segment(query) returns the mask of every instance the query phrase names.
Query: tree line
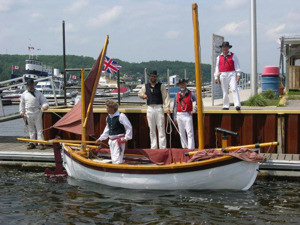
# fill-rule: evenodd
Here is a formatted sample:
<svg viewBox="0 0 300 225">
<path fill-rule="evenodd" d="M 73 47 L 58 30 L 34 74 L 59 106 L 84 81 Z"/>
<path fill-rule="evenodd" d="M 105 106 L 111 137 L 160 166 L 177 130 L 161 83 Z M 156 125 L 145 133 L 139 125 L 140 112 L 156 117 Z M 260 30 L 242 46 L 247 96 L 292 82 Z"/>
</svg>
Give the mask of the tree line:
<svg viewBox="0 0 300 225">
<path fill-rule="evenodd" d="M 144 70 L 146 67 L 148 71 L 153 70 L 157 70 L 159 77 L 160 81 L 167 81 L 167 69 L 169 69 L 169 75 L 179 75 L 179 78 L 184 78 L 186 72 L 187 78 L 191 81 L 195 81 L 195 66 L 193 62 L 171 61 L 153 61 L 137 63 L 132 63 L 120 60 L 121 59 L 112 59 L 122 66 L 120 70 L 120 76 L 131 78 L 132 81 L 136 81 L 144 78 Z M 25 60 L 28 59 L 28 55 L 16 55 L 0 54 L 0 81 L 10 79 L 12 71 L 12 66 L 17 66 L 21 69 L 17 70 L 13 70 L 13 73 L 17 75 L 21 75 L 25 69 Z M 66 55 L 66 68 L 90 68 L 95 63 L 95 59 L 91 57 L 84 56 Z M 59 69 L 62 73 L 63 69 L 63 56 L 55 55 L 41 55 L 36 58 L 40 60 L 44 63 L 42 64 Z M 202 82 L 210 82 L 211 78 L 211 65 L 207 64 L 201 64 L 202 72 Z M 76 75 L 79 76 L 79 72 L 72 72 L 72 75 Z"/>
</svg>

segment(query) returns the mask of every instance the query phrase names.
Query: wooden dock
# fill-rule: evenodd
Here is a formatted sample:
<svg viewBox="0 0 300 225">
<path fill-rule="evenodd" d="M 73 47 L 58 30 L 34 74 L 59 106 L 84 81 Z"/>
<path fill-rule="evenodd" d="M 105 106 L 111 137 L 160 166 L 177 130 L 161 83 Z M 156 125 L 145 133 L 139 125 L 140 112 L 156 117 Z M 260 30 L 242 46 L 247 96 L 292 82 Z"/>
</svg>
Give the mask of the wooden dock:
<svg viewBox="0 0 300 225">
<path fill-rule="evenodd" d="M 260 164 L 260 168 L 259 166 L 261 176 L 272 176 L 287 177 L 285 176 L 292 177 L 300 177 L 300 155 L 298 154 L 290 154 L 262 153 L 263 156 L 267 159 L 265 163 Z"/>
<path fill-rule="evenodd" d="M 45 168 L 55 168 L 54 155 L 53 151 L 52 146 L 49 146 L 44 150 L 35 149 L 29 150 L 26 149 L 26 143 L 23 143 L 16 141 L 16 137 L 0 137 L 0 167 L 10 167 L 19 169 L 24 170 L 35 170 L 44 171 Z M 287 154 L 261 153 L 267 160 L 266 162 L 260 164 L 260 171 L 259 176 L 275 176 L 280 177 L 284 176 L 295 177 L 300 177 L 300 154 Z"/>
<path fill-rule="evenodd" d="M 0 137 L 0 167 L 9 167 L 24 170 L 44 171 L 45 168 L 55 168 L 54 157 L 52 146 L 48 146 L 45 150 L 41 150 L 37 149 L 27 150 L 26 143 L 23 143 L 16 141 L 16 137 Z"/>
</svg>

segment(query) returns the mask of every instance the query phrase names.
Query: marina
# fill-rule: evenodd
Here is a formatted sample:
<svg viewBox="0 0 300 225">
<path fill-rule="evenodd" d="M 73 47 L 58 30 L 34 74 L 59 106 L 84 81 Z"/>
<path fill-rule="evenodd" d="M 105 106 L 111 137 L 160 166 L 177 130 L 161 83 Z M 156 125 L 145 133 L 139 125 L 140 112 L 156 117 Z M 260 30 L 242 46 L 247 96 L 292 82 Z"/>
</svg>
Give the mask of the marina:
<svg viewBox="0 0 300 225">
<path fill-rule="evenodd" d="M 159 20 L 148 18 L 148 12 L 140 7 L 127 8 L 132 3 L 121 1 L 110 10 L 104 3 L 105 15 L 97 4 L 88 2 L 64 5 L 64 14 L 72 15 L 80 5 L 82 15 L 89 27 L 82 26 L 81 44 L 75 40 L 73 34 L 77 34 L 78 24 L 69 17 L 68 38 L 72 47 L 70 52 L 81 53 L 76 47 L 91 49 L 88 43 L 94 41 L 95 30 L 100 28 L 96 21 L 101 18 L 101 32 L 109 26 L 114 29 L 114 20 L 123 19 L 118 25 L 121 31 L 129 16 L 132 21 L 121 36 L 128 49 L 124 50 L 116 31 L 106 35 L 102 51 L 97 44 L 92 47 L 99 55 L 90 69 L 89 57 L 67 56 L 72 62 L 72 67 L 67 67 L 65 45 L 65 21 L 62 21 L 63 45 L 63 73 L 44 65 L 42 61 L 30 54 L 25 61 L 25 70 L 14 79 L 14 69 L 20 70 L 18 56 L 18 64 L 12 65 L 12 79 L 0 82 L 0 178 L 1 208 L 0 221 L 4 224 L 298 224 L 300 219 L 299 207 L 300 157 L 300 47 L 300 38 L 296 36 L 280 36 L 280 66 L 264 66 L 262 75 L 257 72 L 256 1 L 250 0 L 251 26 L 251 52 L 245 44 L 240 50 L 228 51 L 231 47 L 240 45 L 243 38 L 241 26 L 249 25 L 247 20 L 236 25 L 228 22 L 225 15 L 231 15 L 232 21 L 244 18 L 236 13 L 235 6 L 245 15 L 243 2 L 233 6 L 231 2 L 201 3 L 200 25 L 204 25 L 201 37 L 205 53 L 204 57 L 208 56 L 206 32 L 212 33 L 211 66 L 202 62 L 197 2 L 192 4 L 192 20 L 195 58 L 185 55 L 185 50 L 191 55 L 191 40 L 182 44 L 181 39 L 192 39 L 192 32 L 184 27 L 192 28 L 183 15 L 174 27 L 168 21 L 184 12 L 184 4 L 158 2 L 135 2 L 137 6 L 152 8 L 151 16 Z M 143 49 L 136 53 L 134 45 L 140 46 L 142 42 L 148 56 L 155 52 L 155 60 L 164 59 L 169 45 L 176 45 L 167 53 L 177 59 L 177 50 L 189 63 L 161 61 L 130 63 L 109 57 L 117 48 L 121 58 L 123 52 L 142 61 Z M 150 23 L 143 21 L 142 29 L 147 27 L 147 41 L 134 31 L 136 24 L 128 13 L 133 9 L 138 9 L 135 19 L 145 17 Z M 244 56 L 251 54 L 251 75 L 242 72 L 235 52 L 242 58 L 244 72 L 249 69 Z M 209 14 L 221 13 L 216 8 L 221 9 L 224 16 L 223 29 Z M 161 28 L 158 21 L 164 21 L 168 26 L 165 33 L 153 28 L 152 23 Z M 275 37 L 266 37 L 271 30 L 260 21 L 265 30 L 264 42 L 270 42 Z M 170 8 L 167 21 L 159 16 Z M 282 21 L 274 19 L 274 24 L 286 20 L 287 16 L 282 13 Z M 29 38 L 28 52 L 35 50 Z M 276 31 L 274 36 L 288 29 L 282 27 Z M 94 35 L 89 35 L 90 39 L 84 39 L 92 27 Z M 99 17 L 91 17 L 97 7 Z M 265 57 L 260 57 L 259 63 L 265 64 Z M 48 58 L 52 65 L 61 63 Z M 44 23 L 54 33 L 53 25 Z M 264 47 L 260 49 L 266 55 L 268 48 Z M 293 13 L 289 11 L 290 26 Z M 182 38 L 181 31 L 189 38 Z M 123 66 L 122 79 L 119 71 Z M 179 76 L 183 71 L 185 80 Z M 86 10 L 90 15 L 84 17 Z M 57 2 L 58 12 L 61 5 Z M 7 57 L 4 61 L 12 61 Z"/>
</svg>

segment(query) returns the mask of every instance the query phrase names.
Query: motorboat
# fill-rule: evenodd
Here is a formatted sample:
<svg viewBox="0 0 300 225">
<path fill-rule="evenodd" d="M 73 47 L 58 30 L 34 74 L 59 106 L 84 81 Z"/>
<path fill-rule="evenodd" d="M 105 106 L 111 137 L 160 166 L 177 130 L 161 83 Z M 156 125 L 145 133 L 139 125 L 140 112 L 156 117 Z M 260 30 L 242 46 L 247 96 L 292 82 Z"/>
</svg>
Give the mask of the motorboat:
<svg viewBox="0 0 300 225">
<path fill-rule="evenodd" d="M 125 97 L 129 96 L 130 90 L 128 87 L 120 87 L 120 95 L 121 97 Z M 115 97 L 116 96 L 118 96 L 118 88 L 116 88 L 112 90 L 109 94 Z"/>
<path fill-rule="evenodd" d="M 47 98 L 55 98 L 53 97 L 59 98 L 63 98 L 64 96 L 63 82 L 58 80 L 53 80 L 53 84 L 51 81 L 42 81 L 38 82 L 35 88 L 39 91 Z M 71 98 L 69 97 L 74 97 L 77 95 L 78 91 L 71 91 L 73 92 L 68 92 L 66 93 L 66 97 Z M 55 92 L 55 97 L 54 95 Z"/>
<path fill-rule="evenodd" d="M 138 85 L 133 89 L 131 90 L 136 93 L 140 91 L 142 89 L 143 85 L 144 84 L 140 84 Z"/>
</svg>

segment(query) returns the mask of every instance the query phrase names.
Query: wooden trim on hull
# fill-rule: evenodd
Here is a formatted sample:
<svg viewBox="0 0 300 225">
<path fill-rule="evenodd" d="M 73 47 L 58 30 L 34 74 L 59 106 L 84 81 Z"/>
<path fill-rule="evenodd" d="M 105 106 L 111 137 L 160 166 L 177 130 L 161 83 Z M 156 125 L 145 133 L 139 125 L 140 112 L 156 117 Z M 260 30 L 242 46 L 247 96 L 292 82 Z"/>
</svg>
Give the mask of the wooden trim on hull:
<svg viewBox="0 0 300 225">
<path fill-rule="evenodd" d="M 166 174 L 181 173 L 211 169 L 218 167 L 224 166 L 242 161 L 240 159 L 229 156 L 224 156 L 212 159 L 197 162 L 176 164 L 164 165 L 138 165 L 116 164 L 111 164 L 95 162 L 89 159 L 87 159 L 77 154 L 71 149 L 69 147 L 65 146 L 68 150 L 68 151 L 64 149 L 64 154 L 72 160 L 85 167 L 91 169 L 99 171 L 114 173 L 133 174 Z"/>
</svg>

